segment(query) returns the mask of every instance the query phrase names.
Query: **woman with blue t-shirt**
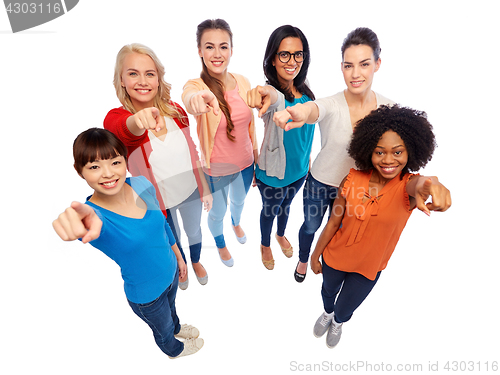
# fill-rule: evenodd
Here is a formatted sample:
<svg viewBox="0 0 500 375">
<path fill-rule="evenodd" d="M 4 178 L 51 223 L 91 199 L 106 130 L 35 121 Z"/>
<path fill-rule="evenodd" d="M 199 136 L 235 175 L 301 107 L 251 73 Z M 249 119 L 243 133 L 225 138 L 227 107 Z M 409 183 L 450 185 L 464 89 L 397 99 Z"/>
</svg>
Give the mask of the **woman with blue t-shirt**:
<svg viewBox="0 0 500 375">
<path fill-rule="evenodd" d="M 250 106 L 260 108 L 259 116 L 265 121 L 265 132 L 258 163 L 255 170 L 256 182 L 261 194 L 263 205 L 260 217 L 261 237 L 261 250 L 262 262 L 268 270 L 274 269 L 274 261 L 270 245 L 271 232 L 275 217 L 277 217 L 277 229 L 276 238 L 284 254 L 290 258 L 294 252 L 292 246 L 285 236 L 285 231 L 291 202 L 303 183 L 309 170 L 310 156 L 314 132 L 314 126 L 300 128 L 286 133 L 273 122 L 273 115 L 277 111 L 298 103 L 303 103 L 316 99 L 305 81 L 310 61 L 309 46 L 306 38 L 300 29 L 289 25 L 285 25 L 276 29 L 269 38 L 263 64 L 268 86 L 257 87 L 249 92 L 248 101 Z M 262 106 L 265 101 L 270 105 L 265 111 L 266 106 Z"/>
<path fill-rule="evenodd" d="M 127 177 L 128 148 L 111 132 L 105 129 L 91 128 L 80 134 L 73 144 L 74 168 L 94 191 L 85 203 L 73 202 L 53 223 L 54 230 L 65 242 L 80 239 L 84 243 L 89 243 L 117 263 L 120 268 L 127 300 L 132 309 L 151 329 L 158 347 L 172 359 L 193 354 L 202 348 L 204 341 L 199 337 L 199 330 L 189 325 L 181 325 L 176 311 L 175 302 L 179 277 L 186 276 L 187 268 L 173 234 L 160 207 L 154 186 L 143 176 Z"/>
</svg>

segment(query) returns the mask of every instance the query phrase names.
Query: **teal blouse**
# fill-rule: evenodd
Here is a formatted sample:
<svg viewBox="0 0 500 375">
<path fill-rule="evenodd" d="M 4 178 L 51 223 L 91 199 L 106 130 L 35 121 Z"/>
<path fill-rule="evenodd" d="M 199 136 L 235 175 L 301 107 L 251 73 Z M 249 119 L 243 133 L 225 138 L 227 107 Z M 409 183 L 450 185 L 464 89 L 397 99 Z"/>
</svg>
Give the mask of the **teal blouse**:
<svg viewBox="0 0 500 375">
<path fill-rule="evenodd" d="M 313 124 L 305 124 L 302 127 L 289 130 L 284 132 L 283 142 L 286 156 L 286 165 L 284 178 L 280 179 L 276 177 L 267 176 L 266 171 L 261 170 L 257 165 L 255 169 L 256 178 L 265 184 L 274 187 L 285 187 L 295 182 L 307 174 L 309 170 L 309 163 L 315 127 Z M 285 101 L 285 108 L 300 103 L 305 103 L 311 100 L 306 94 L 299 98 L 295 98 L 293 102 Z"/>
</svg>

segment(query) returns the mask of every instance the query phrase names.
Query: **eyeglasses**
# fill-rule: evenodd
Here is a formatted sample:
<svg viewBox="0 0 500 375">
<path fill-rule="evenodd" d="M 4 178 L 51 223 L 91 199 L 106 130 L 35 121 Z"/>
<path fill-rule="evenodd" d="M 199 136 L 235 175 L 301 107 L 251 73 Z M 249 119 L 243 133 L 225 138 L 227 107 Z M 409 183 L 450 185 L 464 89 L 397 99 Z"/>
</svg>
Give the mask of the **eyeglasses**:
<svg viewBox="0 0 500 375">
<path fill-rule="evenodd" d="M 279 60 L 283 63 L 288 63 L 293 55 L 295 62 L 299 63 L 303 61 L 306 55 L 306 52 L 302 51 L 298 51 L 294 53 L 291 53 L 287 51 L 281 51 L 275 54 L 278 55 Z"/>
</svg>

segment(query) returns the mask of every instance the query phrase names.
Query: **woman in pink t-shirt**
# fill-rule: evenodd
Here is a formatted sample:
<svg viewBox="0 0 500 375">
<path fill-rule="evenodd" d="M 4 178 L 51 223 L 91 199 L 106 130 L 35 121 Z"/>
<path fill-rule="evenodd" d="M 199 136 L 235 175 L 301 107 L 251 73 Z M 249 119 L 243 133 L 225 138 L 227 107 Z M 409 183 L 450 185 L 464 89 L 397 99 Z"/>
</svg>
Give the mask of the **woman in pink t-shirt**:
<svg viewBox="0 0 500 375">
<path fill-rule="evenodd" d="M 230 201 L 230 209 L 233 229 L 239 242 L 246 243 L 246 236 L 240 225 L 240 221 L 245 199 L 254 175 L 254 162 L 257 158 L 258 146 L 255 135 L 253 114 L 247 103 L 247 92 L 251 88 L 247 78 L 227 71 L 232 53 L 232 33 L 228 24 L 223 19 L 205 20 L 198 26 L 197 35 L 198 51 L 202 61 L 202 72 L 200 78 L 191 80 L 186 83 L 182 97 L 187 112 L 195 116 L 202 157 L 202 163 L 213 197 L 213 206 L 208 216 L 208 226 L 215 240 L 222 262 L 227 266 L 232 267 L 234 261 L 225 243 L 223 232 L 223 221 L 227 208 L 228 196 Z"/>
</svg>

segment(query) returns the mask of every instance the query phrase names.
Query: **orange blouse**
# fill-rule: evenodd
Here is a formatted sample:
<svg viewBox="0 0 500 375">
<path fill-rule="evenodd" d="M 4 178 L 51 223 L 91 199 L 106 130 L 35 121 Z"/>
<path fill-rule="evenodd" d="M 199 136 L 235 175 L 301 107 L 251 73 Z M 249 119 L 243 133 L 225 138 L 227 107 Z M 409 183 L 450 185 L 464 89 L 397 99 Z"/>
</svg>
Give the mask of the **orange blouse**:
<svg viewBox="0 0 500 375">
<path fill-rule="evenodd" d="M 378 272 L 385 269 L 408 219 L 411 215 L 409 195 L 406 191 L 406 185 L 412 174 L 407 174 L 401 179 L 399 175 L 387 183 L 377 196 L 370 196 L 369 191 L 369 183 L 372 171 L 365 172 L 351 169 L 344 184 L 341 194 L 347 200 L 341 226 L 323 252 L 323 259 L 327 265 L 340 271 L 360 273 L 369 279 L 374 280 Z M 363 204 L 363 197 L 367 198 Z"/>
</svg>

